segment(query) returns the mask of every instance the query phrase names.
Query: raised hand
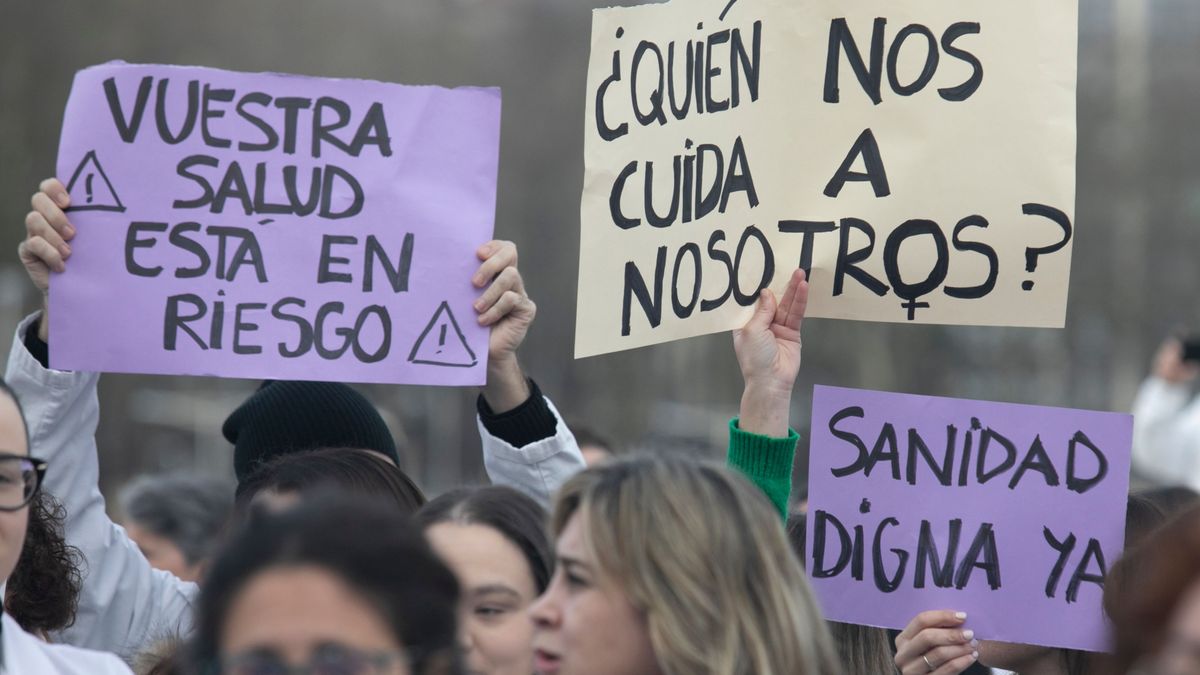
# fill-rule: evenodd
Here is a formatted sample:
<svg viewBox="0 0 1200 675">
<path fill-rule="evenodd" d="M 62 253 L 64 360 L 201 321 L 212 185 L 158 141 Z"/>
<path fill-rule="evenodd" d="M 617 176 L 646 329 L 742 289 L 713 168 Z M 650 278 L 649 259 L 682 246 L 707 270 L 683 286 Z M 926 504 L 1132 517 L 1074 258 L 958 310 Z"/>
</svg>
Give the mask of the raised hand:
<svg viewBox="0 0 1200 675">
<path fill-rule="evenodd" d="M 777 302 L 771 290 L 764 290 L 759 299 L 754 314 L 744 327 L 733 332 L 735 351 L 745 384 L 740 412 L 739 427 L 746 431 L 774 437 L 788 436 L 788 413 L 792 391 L 799 370 L 801 358 L 801 343 L 800 330 L 806 309 L 809 289 L 804 271 L 798 269 L 792 275 L 781 301 Z"/>
<path fill-rule="evenodd" d="M 530 396 L 531 391 L 517 360 L 517 353 L 536 315 L 536 305 L 527 295 L 518 267 L 518 249 L 511 241 L 490 241 L 477 249 L 477 255 L 482 262 L 471 281 L 478 288 L 486 288 L 474 304 L 480 325 L 490 326 L 488 374 L 484 397 L 496 412 L 502 412 L 516 408 Z"/>
<path fill-rule="evenodd" d="M 1155 376 L 1172 383 L 1179 384 L 1189 383 L 1200 375 L 1200 365 L 1183 360 L 1184 347 L 1182 342 L 1176 338 L 1168 338 L 1160 347 L 1155 357 L 1153 371 Z"/>
<path fill-rule="evenodd" d="M 44 309 L 38 328 L 39 337 L 44 341 L 48 341 L 48 297 L 50 272 L 65 272 L 67 260 L 71 254 L 71 248 L 68 242 L 75 237 L 76 231 L 64 212 L 71 202 L 66 189 L 58 179 L 50 178 L 43 181 L 31 199 L 32 210 L 25 217 L 26 236 L 19 246 L 18 251 L 20 259 L 36 288 L 42 293 Z"/>
</svg>

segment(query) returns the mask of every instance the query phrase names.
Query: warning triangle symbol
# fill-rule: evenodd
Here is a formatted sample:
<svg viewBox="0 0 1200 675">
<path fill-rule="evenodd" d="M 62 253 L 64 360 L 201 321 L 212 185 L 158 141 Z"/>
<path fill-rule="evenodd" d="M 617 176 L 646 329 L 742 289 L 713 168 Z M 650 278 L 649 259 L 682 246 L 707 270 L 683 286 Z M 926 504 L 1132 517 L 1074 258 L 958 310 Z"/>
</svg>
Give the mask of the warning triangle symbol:
<svg viewBox="0 0 1200 675">
<path fill-rule="evenodd" d="M 451 367 L 472 367 L 478 363 L 474 352 L 467 343 L 466 339 L 447 302 L 443 301 L 428 324 L 418 338 L 408 358 L 411 363 Z"/>
<path fill-rule="evenodd" d="M 73 211 L 94 210 L 124 212 L 125 208 L 98 160 L 93 149 L 86 154 L 74 172 L 67 186 L 68 193 L 71 197 L 71 205 L 68 210 Z"/>
</svg>

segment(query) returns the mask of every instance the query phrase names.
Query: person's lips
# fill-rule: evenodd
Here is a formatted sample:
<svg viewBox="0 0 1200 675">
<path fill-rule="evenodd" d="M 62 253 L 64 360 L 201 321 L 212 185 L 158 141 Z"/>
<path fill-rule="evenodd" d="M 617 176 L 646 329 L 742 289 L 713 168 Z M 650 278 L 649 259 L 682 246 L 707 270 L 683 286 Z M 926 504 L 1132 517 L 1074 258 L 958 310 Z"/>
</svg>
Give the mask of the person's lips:
<svg viewBox="0 0 1200 675">
<path fill-rule="evenodd" d="M 561 661 L 561 656 L 542 649 L 536 649 L 534 652 L 534 664 L 536 672 L 540 675 L 557 675 Z"/>
</svg>

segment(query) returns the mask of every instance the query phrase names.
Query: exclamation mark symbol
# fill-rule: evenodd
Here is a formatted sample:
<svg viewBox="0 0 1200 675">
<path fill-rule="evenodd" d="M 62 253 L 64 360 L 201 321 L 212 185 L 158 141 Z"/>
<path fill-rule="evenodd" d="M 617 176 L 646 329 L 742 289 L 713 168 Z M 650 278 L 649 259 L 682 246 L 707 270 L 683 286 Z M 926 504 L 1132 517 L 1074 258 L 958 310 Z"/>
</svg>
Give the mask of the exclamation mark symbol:
<svg viewBox="0 0 1200 675">
<path fill-rule="evenodd" d="M 443 350 L 446 340 L 447 334 L 447 325 L 443 323 L 440 327 L 439 343 L 439 347 L 436 353 L 441 354 Z"/>
<path fill-rule="evenodd" d="M 85 182 L 86 198 L 86 203 L 90 204 L 93 200 L 93 181 L 96 174 L 89 173 L 86 178 Z"/>
</svg>

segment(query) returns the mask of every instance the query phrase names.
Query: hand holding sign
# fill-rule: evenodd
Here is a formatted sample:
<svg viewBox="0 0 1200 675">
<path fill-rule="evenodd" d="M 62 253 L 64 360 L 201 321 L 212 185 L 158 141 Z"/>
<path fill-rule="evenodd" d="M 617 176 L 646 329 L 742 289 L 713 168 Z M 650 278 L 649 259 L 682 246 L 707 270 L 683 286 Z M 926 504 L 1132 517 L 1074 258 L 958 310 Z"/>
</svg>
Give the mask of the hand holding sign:
<svg viewBox="0 0 1200 675">
<path fill-rule="evenodd" d="M 518 268 L 518 249 L 514 243 L 506 241 L 491 241 L 480 247 L 476 253 L 483 262 L 471 281 L 478 288 L 491 283 L 475 304 L 480 325 L 493 327 L 489 342 L 489 361 L 514 358 L 536 314 L 536 306 L 526 293 L 523 280 Z"/>
<path fill-rule="evenodd" d="M 31 198 L 32 210 L 25 216 L 26 236 L 18 248 L 20 259 L 35 286 L 43 294 L 43 314 L 37 327 L 40 340 L 47 341 L 49 330 L 47 294 L 49 290 L 49 277 L 51 271 L 62 273 L 65 269 L 65 260 L 71 256 L 71 248 L 67 242 L 73 239 L 76 233 L 74 227 L 67 218 L 64 211 L 70 206 L 70 197 L 61 182 L 54 177 L 42 181 L 39 191 Z"/>
<path fill-rule="evenodd" d="M 491 284 L 475 303 L 479 325 L 490 326 L 488 373 L 483 395 L 494 412 L 501 413 L 513 410 L 527 400 L 531 394 L 530 386 L 517 361 L 517 353 L 536 315 L 536 306 L 526 293 L 523 280 L 517 266 L 519 256 L 515 243 L 504 241 L 491 241 L 479 248 L 476 253 L 483 262 L 471 281 L 478 288 L 492 279 Z"/>
<path fill-rule="evenodd" d="M 943 610 L 922 612 L 913 619 L 895 639 L 897 650 L 894 661 L 902 675 L 958 675 L 978 659 L 978 643 L 972 631 L 963 628 L 967 617 L 965 613 Z"/>
</svg>

